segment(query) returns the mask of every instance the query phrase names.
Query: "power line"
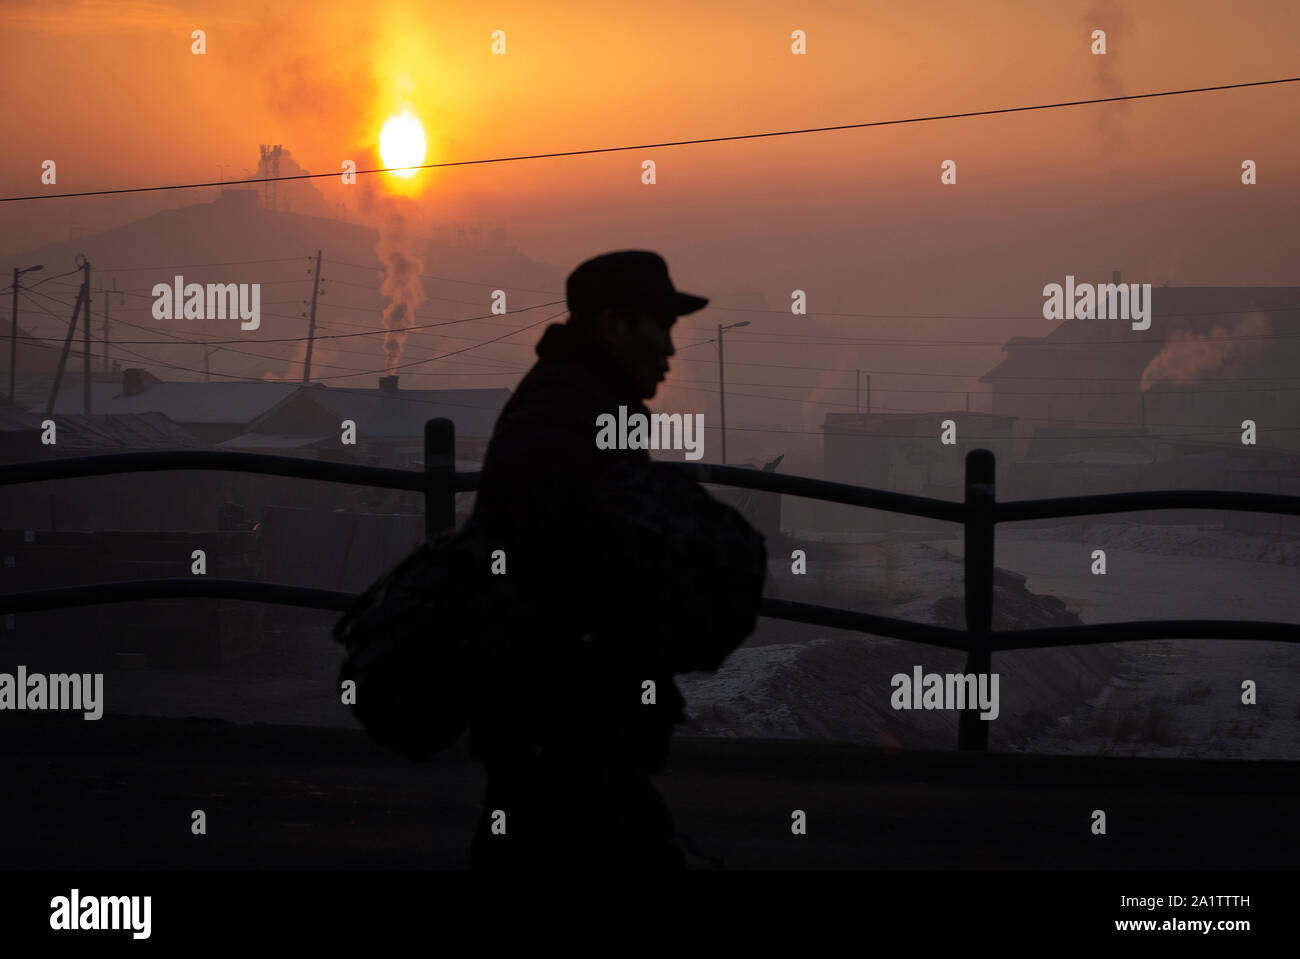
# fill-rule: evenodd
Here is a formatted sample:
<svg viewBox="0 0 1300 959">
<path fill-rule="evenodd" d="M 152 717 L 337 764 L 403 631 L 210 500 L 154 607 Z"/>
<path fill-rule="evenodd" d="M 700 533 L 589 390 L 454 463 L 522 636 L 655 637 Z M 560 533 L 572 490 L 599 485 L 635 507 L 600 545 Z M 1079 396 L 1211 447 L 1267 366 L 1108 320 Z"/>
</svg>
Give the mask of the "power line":
<svg viewBox="0 0 1300 959">
<path fill-rule="evenodd" d="M 20 285 L 20 290 L 31 290 L 44 284 L 73 274 L 81 272 L 81 268 L 77 267 L 65 273 L 57 274 L 47 277 L 29 285 Z M 1 292 L 8 292 L 12 290 L 14 284 L 11 281 Z M 76 288 L 80 289 L 80 283 L 78 283 Z"/>
<path fill-rule="evenodd" d="M 946 373 L 896 369 L 861 369 L 861 372 L 877 375 L 919 377 L 942 377 L 962 379 L 974 379 L 987 375 L 987 370 L 964 373 Z M 1039 376 L 1019 374 L 996 377 L 1000 380 L 1035 380 L 1133 383 L 1133 377 L 1111 377 L 1048 375 Z M 818 366 L 798 366 L 786 364 L 771 364 L 729 360 L 727 365 L 810 372 L 852 374 L 858 370 Z M 1246 381 L 1274 382 L 1297 380 L 1300 376 L 1262 376 L 1258 377 L 1231 377 L 1227 378 L 1197 377 L 1197 383 L 1239 383 Z M 305 336 L 273 339 L 239 339 L 223 341 L 209 341 L 208 345 L 231 343 L 249 344 L 303 341 Z M 704 345 L 715 340 L 709 339 L 679 347 L 675 363 L 704 363 L 713 364 L 713 360 L 695 360 L 680 356 L 681 352 L 692 347 Z M 406 328 L 406 332 L 466 322 L 486 317 L 472 317 L 465 320 L 450 321 L 445 324 L 430 324 L 426 326 Z M 391 331 L 372 329 L 358 334 L 330 335 L 331 339 L 344 338 L 356 335 L 375 335 Z M 124 341 L 136 345 L 172 345 L 167 342 L 149 341 Z M 549 303 L 507 312 L 524 312 L 541 306 L 556 305 L 561 301 Z M 529 344 L 506 343 L 501 345 L 515 348 L 532 349 Z M 72 305 L 42 293 L 37 293 L 65 306 Z M 1060 395 L 1056 393 L 1033 394 L 1017 390 L 1016 395 Z M 278 314 L 263 314 L 293 320 L 301 318 Z M 1271 387 L 1258 390 L 1264 392 L 1288 388 Z M 878 389 L 903 392 L 882 386 Z M 45 339 L 38 337 L 19 337 L 23 339 Z M 140 329 L 147 329 L 134 324 L 128 324 Z M 497 375 L 485 371 L 482 375 Z M 526 371 L 515 367 L 514 372 Z M 1233 391 L 1206 391 L 1211 392 L 1237 392 Z M 1126 390 L 1112 395 L 1122 395 Z"/>
<path fill-rule="evenodd" d="M 809 311 L 805 316 L 816 317 L 890 319 L 993 320 L 1009 320 L 1044 321 L 1042 314 L 932 314 L 906 313 L 857 313 Z M 1300 311 L 1300 306 L 1266 306 L 1253 309 L 1178 313 L 1161 313 L 1161 317 L 1199 317 Z M 794 315 L 785 310 L 726 307 L 711 305 L 707 308 L 730 312 L 755 313 L 767 313 L 779 315 Z M 1187 287 L 1174 287 L 1175 290 L 1190 289 Z"/>
<path fill-rule="evenodd" d="M 1300 391 L 1300 387 L 1259 387 L 1221 390 L 1158 390 L 1148 394 L 1155 396 L 1245 393 L 1294 392 Z M 857 386 L 830 386 L 813 383 L 784 384 L 744 381 L 736 381 L 734 385 L 779 389 L 800 389 L 810 391 L 857 391 Z M 1025 396 L 1079 397 L 1110 396 L 1132 397 L 1139 394 L 1134 390 L 1111 390 L 1107 391 L 1089 391 L 1085 393 L 1064 393 L 1060 391 L 1044 391 L 1038 392 L 1016 391 L 1012 396 Z M 968 392 L 974 394 L 978 391 L 959 389 L 948 390 L 928 388 L 878 387 L 873 385 L 872 393 L 883 392 L 961 395 Z M 696 383 L 705 384 L 714 383 L 717 379 L 689 380 L 674 377 L 668 384 Z M 977 395 L 991 396 L 992 392 L 984 392 Z M 734 382 L 728 377 L 728 384 Z"/>
<path fill-rule="evenodd" d="M 1254 393 L 1298 392 L 1300 387 L 1243 387 L 1231 389 L 1157 390 L 1154 396 Z M 814 383 L 778 383 L 738 381 L 734 385 L 772 389 L 803 390 L 808 392 L 857 390 L 849 386 L 832 386 Z M 166 331 L 159 331 L 173 338 L 167 341 L 152 340 L 118 341 L 116 345 L 175 345 L 212 346 L 217 343 L 238 342 L 289 342 L 272 340 L 234 341 L 197 341 Z M 1129 390 L 1090 391 L 1080 394 L 1063 393 L 1059 391 L 1015 391 L 1014 396 L 1090 397 L 1095 396 L 1137 396 L 1137 391 Z M 446 375 L 495 376 L 523 375 L 528 368 L 501 362 L 502 369 L 470 372 L 444 372 L 414 375 L 442 376 Z M 876 387 L 875 392 L 882 392 L 960 395 L 970 391 L 962 389 L 944 389 L 905 387 Z M 768 400 L 801 402 L 801 404 L 854 406 L 854 404 L 802 400 L 796 397 L 742 393 L 732 393 L 728 394 Z M 225 348 L 229 352 L 282 362 L 292 362 L 292 359 L 237 349 Z M 666 385 L 688 389 L 694 384 L 708 384 L 715 380 L 691 380 L 675 377 Z M 354 370 L 360 373 L 374 373 L 378 371 L 330 364 L 318 364 L 338 369 Z M 332 351 L 372 357 L 373 352 L 348 350 L 335 346 Z M 19 339 L 44 343 L 53 342 L 49 337 L 20 336 Z M 119 320 L 119 324 L 138 329 L 149 329 L 131 321 Z M 61 320 L 55 313 L 45 310 L 47 314 Z M 49 298 L 65 306 L 72 304 Z M 33 304 L 44 310 L 43 305 L 31 300 Z M 299 337 L 292 342 L 300 342 L 306 338 Z M 983 392 L 978 395 L 989 396 L 992 392 Z M 704 392 L 717 392 L 705 388 Z"/>
<path fill-rule="evenodd" d="M 116 341 L 114 345 L 120 347 L 127 345 L 151 345 L 174 346 L 181 345 L 209 347 L 218 344 L 234 343 L 291 342 L 302 342 L 305 338 L 301 337 L 284 340 L 260 340 L 200 341 L 190 340 L 178 334 L 164 331 L 173 340 Z M 356 375 L 372 375 L 386 371 L 369 368 L 356 368 L 332 364 L 319 363 L 319 366 L 353 371 L 351 373 L 328 377 L 316 377 L 313 381 L 325 379 L 343 378 Z M 291 364 L 297 362 L 295 358 L 269 355 L 241 349 L 233 349 L 228 346 L 222 346 L 228 352 L 250 356 L 273 361 L 277 363 Z M 473 345 L 462 350 L 452 352 L 439 357 L 433 357 L 417 362 L 429 362 L 461 353 L 497 340 L 482 341 L 478 340 L 472 340 Z M 176 366 L 143 355 L 133 351 L 125 351 L 136 357 L 160 365 L 182 370 L 191 371 L 188 367 Z M 44 337 L 24 336 L 20 339 L 31 341 L 41 341 L 42 345 L 51 338 Z M 119 324 L 138 329 L 148 329 L 135 323 L 124 320 L 119 320 Z M 34 300 L 31 302 L 38 306 L 50 315 L 58 319 L 62 319 Z M 39 294 L 65 307 L 71 305 L 44 294 Z M 497 339 L 502 339 L 522 330 L 513 329 Z M 537 307 L 531 307 L 514 312 L 525 312 Z M 444 338 L 453 339 L 470 339 L 452 336 Z M 535 323 L 522 329 L 527 329 L 539 324 Z M 334 337 L 317 337 L 317 339 L 330 339 Z M 343 351 L 366 355 L 357 351 Z M 445 375 L 444 374 L 418 374 L 416 375 Z M 392 331 L 371 331 L 375 332 L 394 332 Z M 548 321 L 543 320 L 538 323 Z M 350 334 L 340 336 L 350 336 Z"/>
<path fill-rule="evenodd" d="M 901 320 L 949 320 L 963 322 L 978 320 L 1006 320 L 1043 321 L 1042 314 L 939 314 L 931 313 L 810 311 L 800 316 L 815 318 L 821 317 Z M 1162 318 L 1194 318 L 1292 312 L 1300 311 L 1299 306 L 1261 306 L 1248 309 L 1161 313 Z M 496 281 L 470 281 L 437 275 L 420 273 L 421 278 L 461 284 L 563 296 L 565 291 L 521 287 Z M 240 263 L 261 263 L 301 259 L 294 257 L 271 260 L 230 261 L 225 263 L 183 264 L 168 266 L 106 269 L 100 272 L 119 272 L 124 269 L 164 271 L 191 267 L 236 265 Z M 708 309 L 729 312 L 791 316 L 788 310 L 728 307 L 709 304 Z M 828 334 L 807 334 L 763 332 L 743 334 L 747 337 L 759 336 L 816 337 L 823 339 L 852 339 Z M 375 272 L 384 272 L 382 267 L 374 267 L 326 258 L 321 262 Z M 323 278 L 325 282 L 382 292 L 380 287 L 332 278 Z M 426 293 L 429 299 L 475 306 L 480 303 L 436 296 Z M 871 340 L 869 345 L 922 342 L 926 341 L 903 339 L 899 340 Z M 995 341 L 952 341 L 958 343 L 994 346 L 1004 345 L 1005 340 Z M 300 282 L 307 283 L 306 279 L 262 281 L 266 285 Z M 1091 343 L 1112 343 L 1123 345 L 1144 341 L 1127 339 L 1118 341 L 1087 341 Z M 139 296 L 154 296 L 141 290 L 120 290 L 116 292 Z M 381 309 L 349 305 L 345 308 L 382 313 Z M 41 281 L 46 282 L 71 274 L 61 274 Z M 1042 337 L 1044 345 L 1059 346 Z M 1230 338 L 1257 339 L 1274 337 L 1234 337 Z M 705 332 L 701 329 L 692 332 Z"/>
<path fill-rule="evenodd" d="M 168 331 L 159 331 L 173 340 L 162 340 L 117 341 L 133 345 L 175 345 L 212 346 L 214 341 L 196 341 Z M 282 362 L 295 362 L 291 358 L 275 356 L 226 347 L 227 351 Z M 333 344 L 330 351 L 346 353 L 374 358 L 374 351 L 348 350 Z M 149 328 L 126 320 L 118 320 L 120 324 L 133 328 L 149 331 Z M 66 308 L 71 305 L 47 294 L 38 294 Z M 52 341 L 50 337 L 22 336 L 21 339 L 32 341 Z M 237 340 L 229 342 L 254 343 L 274 341 L 254 340 Z M 436 374 L 426 375 L 471 375 L 463 373 L 451 374 L 443 371 Z M 441 338 L 460 339 L 466 338 L 445 336 Z M 349 367 L 335 366 L 340 369 L 359 369 Z M 475 375 L 494 375 L 490 373 L 481 373 Z M 518 367 L 510 367 L 511 371 L 516 371 Z M 361 372 L 374 372 L 369 369 Z M 436 334 L 418 334 L 432 336 Z"/>
<path fill-rule="evenodd" d="M 123 349 L 122 352 L 144 361 L 154 366 L 205 375 L 209 375 L 208 371 L 162 361 L 146 356 L 135 351 Z M 453 406 L 477 409 L 486 408 L 470 404 L 459 404 L 438 400 L 424 400 L 403 396 L 404 401 L 425 403 L 436 406 Z M 228 374 L 212 371 L 210 374 L 243 382 L 258 381 L 243 374 Z M 52 346 L 42 343 L 35 343 L 37 348 L 61 351 L 61 346 Z M 284 379 L 265 380 L 265 382 L 290 382 L 300 386 L 303 385 L 298 380 Z M 58 317 L 41 304 L 33 301 L 33 305 L 53 316 Z M 455 374 L 437 373 L 433 374 L 413 374 L 416 375 L 434 375 L 439 376 Z M 351 388 L 339 387 L 339 391 L 346 391 Z M 191 345 L 202 345 L 197 342 Z"/>
<path fill-rule="evenodd" d="M 490 320 L 494 317 L 526 312 L 563 303 L 562 299 L 507 311 L 501 314 L 487 314 L 408 327 L 392 329 L 386 328 L 373 328 L 361 332 L 323 336 L 317 335 L 316 340 L 351 338 L 360 336 L 379 335 L 417 331 L 456 325 L 482 320 Z M 279 343 L 289 343 L 306 341 L 306 335 L 295 337 L 265 338 L 241 338 L 218 341 L 214 340 L 207 341 L 208 345 Z M 302 318 L 262 311 L 261 315 L 290 320 L 297 320 Z M 120 341 L 134 345 L 167 345 L 156 341 Z M 148 298 L 152 295 L 126 290 L 117 291 L 126 295 Z"/>
<path fill-rule="evenodd" d="M 929 339 L 899 339 L 848 337 L 816 334 L 783 334 L 758 331 L 741 334 L 745 342 L 765 345 L 839 347 L 855 345 L 872 346 L 949 348 L 954 347 L 1004 347 L 1007 341 L 1003 339 L 990 341 Z M 1202 336 L 1193 341 L 1163 340 L 1132 338 L 1121 340 L 1101 340 L 1053 341 L 1048 338 L 1032 338 L 1017 344 L 1016 347 L 1041 348 L 1068 350 L 1074 347 L 1113 346 L 1143 346 L 1149 349 L 1154 347 L 1175 346 L 1183 342 L 1207 343 L 1300 338 L 1300 333 L 1278 333 L 1269 335 L 1233 334 L 1221 336 Z M 783 337 L 786 339 L 766 339 L 766 337 Z"/>
<path fill-rule="evenodd" d="M 197 369 L 182 365 L 169 363 L 139 353 L 135 351 L 123 349 L 122 352 L 145 362 L 152 366 L 194 373 L 205 376 L 212 375 L 243 382 L 258 381 L 256 377 L 251 377 L 247 374 L 229 374 Z M 417 373 L 409 375 L 420 376 L 482 375 L 440 371 L 432 373 Z M 31 347 L 58 352 L 62 350 L 62 346 L 43 343 L 33 343 Z M 266 382 L 292 382 L 303 386 L 298 379 L 287 377 L 283 379 L 266 380 Z M 457 404 L 444 404 L 439 401 L 427 401 L 435 405 L 459 405 Z M 42 304 L 33 302 L 34 306 L 45 310 Z M 194 342 L 187 345 L 201 346 L 201 343 Z M 347 390 L 347 387 L 339 387 L 340 390 Z M 56 313 L 48 314 L 57 318 Z M 410 397 L 412 402 L 417 401 Z"/>
<path fill-rule="evenodd" d="M 286 262 L 310 259 L 306 254 L 301 256 L 257 259 L 238 261 L 232 261 L 201 263 L 177 264 L 162 266 L 120 267 L 95 268 L 101 273 L 111 273 L 156 270 L 162 271 L 167 270 L 201 267 L 211 267 Z"/>
<path fill-rule="evenodd" d="M 383 295 L 380 287 L 332 278 L 324 278 L 324 281 L 331 284 L 336 283 L 340 285 L 380 292 Z M 430 299 L 447 302 L 473 306 L 482 306 L 481 301 L 467 301 L 433 295 L 426 292 L 425 296 Z M 363 307 L 350 307 L 356 309 L 367 309 Z"/>
<path fill-rule="evenodd" d="M 1300 82 L 1300 77 L 1295 77 L 1156 92 L 965 112 L 807 128 L 619 146 L 460 161 L 451 161 L 400 167 L 356 170 L 356 174 L 384 173 L 395 170 L 432 169 L 543 159 L 548 159 L 647 149 L 654 149 L 877 127 L 1044 110 L 1200 93 L 1296 82 Z M 339 176 L 338 172 L 312 174 L 308 173 L 230 181 L 212 181 L 55 194 L 41 194 L 0 198 L 0 202 L 95 196 L 275 182 Z"/>
<path fill-rule="evenodd" d="M 1133 383 L 1133 377 L 1113 377 L 1017 374 L 1013 376 L 999 376 L 997 379 L 1101 382 Z M 861 368 L 859 372 L 883 375 L 940 377 L 972 379 L 984 376 L 988 372 L 956 373 L 946 373 L 889 369 L 871 369 Z M 760 368 L 853 374 L 859 370 L 843 368 L 814 367 L 759 363 L 728 360 L 727 366 L 746 366 Z M 1239 383 L 1246 379 L 1256 379 L 1268 381 L 1297 380 L 1300 376 L 1247 377 L 1214 378 L 1210 377 L 1198 378 L 1198 382 L 1220 382 Z M 678 357 L 675 362 L 717 364 L 715 360 L 696 360 Z"/>
<path fill-rule="evenodd" d="M 143 289 L 128 289 L 111 291 L 120 294 L 149 299 L 155 298 L 154 294 Z M 337 307 L 338 309 L 377 313 L 386 313 L 386 308 L 367 307 L 349 304 Z M 469 301 L 451 300 L 426 294 L 431 299 L 453 302 L 473 306 L 482 306 L 481 302 Z M 519 312 L 534 308 L 560 304 L 565 300 L 555 300 L 518 310 L 508 311 L 506 313 Z M 486 315 L 448 321 L 444 325 L 452 325 L 478 319 L 486 319 Z M 308 280 L 287 280 L 267 281 L 259 285 L 308 282 Z M 302 298 L 297 300 L 271 301 L 267 305 L 298 303 L 306 303 Z M 374 291 L 381 296 L 385 296 L 379 286 L 366 286 L 359 284 L 347 284 L 354 286 L 360 286 Z M 299 318 L 281 314 L 271 313 L 263 311 L 263 315 L 289 319 Z M 342 282 L 329 278 L 321 278 L 325 283 Z M 411 310 L 412 315 L 418 315 L 419 310 Z M 374 332 L 390 332 L 385 328 Z M 65 287 L 66 292 L 71 292 L 73 288 Z M 409 329 L 421 329 L 425 327 L 414 327 Z M 446 320 L 446 317 L 436 317 L 441 320 Z M 490 314 L 494 316 L 504 314 Z M 441 324 L 430 324 L 436 326 Z"/>
<path fill-rule="evenodd" d="M 20 289 L 20 293 L 29 303 L 61 322 L 65 322 L 67 318 L 54 313 L 43 304 L 36 300 L 29 297 L 27 289 Z M 19 336 L 18 339 L 31 340 L 39 340 L 43 343 L 50 338 L 29 336 Z M 70 306 L 72 304 L 64 304 L 62 301 L 54 300 L 61 305 Z"/>
<path fill-rule="evenodd" d="M 753 331 L 741 335 L 748 343 L 788 345 L 784 340 L 797 341 L 799 345 L 829 347 L 853 345 L 907 347 L 1005 347 L 1008 339 L 988 340 L 941 340 L 910 338 L 884 338 L 837 336 L 832 334 Z M 1144 346 L 1148 348 L 1174 342 L 1139 338 L 1112 340 L 1053 341 L 1048 337 L 1022 337 L 1017 346 L 1061 350 L 1075 347 L 1108 346 Z M 1270 340 L 1300 338 L 1300 333 L 1275 333 L 1266 335 L 1236 334 L 1200 338 L 1203 342 Z M 1167 318 L 1186 316 L 1213 316 L 1292 311 L 1300 307 L 1162 315 Z M 930 318 L 920 314 L 807 314 L 811 316 L 844 316 L 901 318 L 905 319 Z M 489 314 L 407 328 L 414 331 L 488 319 Z M 336 309 L 378 313 L 387 312 L 384 308 L 367 307 L 349 304 Z M 153 294 L 138 290 L 122 289 L 113 292 L 140 298 L 153 298 Z M 307 337 L 273 339 L 214 341 L 219 342 L 286 342 Z M 262 315 L 286 319 L 299 319 L 288 315 L 264 311 Z M 475 306 L 480 303 L 431 297 L 435 299 Z M 300 299 L 268 302 L 272 305 L 305 302 Z M 689 345 L 696 346 L 717 341 L 714 337 Z M 565 300 L 555 300 L 535 306 L 557 305 Z M 306 282 L 295 280 L 281 280 L 268 283 Z M 371 333 L 392 332 L 386 329 L 371 329 Z M 360 284 L 348 284 L 378 291 L 379 287 L 366 287 Z M 682 332 L 705 332 L 683 327 Z M 743 312 L 769 312 L 781 315 L 782 311 L 752 311 Z M 1008 315 L 1007 319 L 1033 319 Z M 980 319 L 992 319 L 1000 317 L 974 317 Z M 506 312 L 521 312 L 534 307 Z M 140 345 L 149 345 L 142 341 L 135 341 Z"/>
<path fill-rule="evenodd" d="M 501 284 L 485 281 L 471 281 L 437 275 L 420 273 L 421 278 L 466 285 L 497 287 Z M 382 267 L 375 267 L 352 263 L 345 261 L 327 259 L 323 262 L 376 272 L 384 272 Z M 525 292 L 534 292 L 554 295 L 563 293 L 562 291 L 552 290 L 532 289 L 511 285 L 507 288 Z"/>
<path fill-rule="evenodd" d="M 313 382 L 345 378 L 352 378 L 363 375 L 388 374 L 397 369 L 403 369 L 432 362 L 461 354 L 498 341 L 555 319 L 564 314 L 561 312 L 501 335 L 501 336 L 437 356 L 425 358 L 396 366 L 321 377 L 314 377 Z M 205 372 L 182 366 L 156 361 L 130 350 L 122 349 L 128 354 L 160 366 L 197 373 Z M 247 377 L 228 374 L 213 373 L 233 379 L 244 379 Z"/>
<path fill-rule="evenodd" d="M 386 308 L 367 307 L 354 304 L 337 304 L 336 300 L 334 304 L 321 304 L 326 310 L 333 309 L 374 313 L 388 312 Z M 412 327 L 403 329 L 417 332 L 422 329 L 446 325 L 453 325 L 487 318 L 483 316 L 465 318 L 430 324 L 426 327 Z M 146 292 L 142 289 L 118 289 L 111 291 L 123 295 L 147 299 L 155 297 L 152 292 Z M 305 305 L 306 299 L 294 299 L 296 300 L 268 301 L 264 306 L 294 304 Z M 263 310 L 260 315 L 271 317 L 293 320 L 304 318 L 300 316 L 291 316 Z M 430 297 L 428 298 L 474 306 L 482 306 L 481 302 L 450 300 L 440 297 Z M 508 312 L 522 312 L 533 308 L 559 304 L 564 300 L 557 300 Z M 370 333 L 392 332 L 386 328 L 364 327 Z M 432 315 L 417 309 L 409 312 L 415 317 Z M 334 322 L 358 329 L 363 327 L 359 324 L 351 324 L 335 319 Z M 273 340 L 252 340 L 242 339 L 237 341 L 233 340 L 228 342 L 277 342 Z M 280 283 L 308 282 L 305 280 L 284 280 L 269 282 Z M 323 277 L 322 282 L 327 284 L 338 281 Z M 380 287 L 365 287 L 376 291 L 383 297 Z M 64 287 L 65 292 L 73 292 L 72 288 Z M 435 317 L 440 320 L 446 320 L 446 317 Z M 441 334 L 421 334 L 432 336 Z M 358 283 L 349 285 L 360 286 Z M 304 340 L 308 337 L 299 337 Z M 504 314 L 491 314 L 495 316 Z M 317 340 L 322 338 L 317 336 Z"/>
<path fill-rule="evenodd" d="M 1005 416 L 1020 422 L 1071 423 L 1092 426 L 1128 426 L 1135 425 L 1130 421 L 1101 421 L 1081 419 L 1076 417 L 1041 417 L 992 413 L 968 410 L 964 413 L 979 416 Z M 855 409 L 857 404 L 825 400 L 808 400 L 795 397 L 782 397 L 733 391 L 728 388 L 727 395 L 758 399 L 766 401 L 791 402 L 806 406 L 835 406 Z M 937 415 L 957 414 L 961 411 L 887 407 L 881 406 L 875 409 L 907 413 L 933 413 Z M 1177 423 L 1166 425 L 1206 430 L 1228 429 L 1226 426 L 1196 425 Z M 703 392 L 717 394 L 719 390 L 707 387 L 682 387 L 689 392 Z M 1298 427 L 1273 427 L 1272 430 L 1292 430 Z M 1081 399 L 1091 394 L 1076 394 Z"/>
<path fill-rule="evenodd" d="M 393 370 L 406 368 L 442 359 L 472 350 L 488 344 L 495 343 L 508 337 L 551 321 L 563 315 L 567 311 L 562 311 L 495 338 L 478 343 L 471 346 L 432 357 L 383 369 L 375 372 L 391 373 Z M 319 377 L 318 380 L 345 378 L 340 376 Z"/>
</svg>

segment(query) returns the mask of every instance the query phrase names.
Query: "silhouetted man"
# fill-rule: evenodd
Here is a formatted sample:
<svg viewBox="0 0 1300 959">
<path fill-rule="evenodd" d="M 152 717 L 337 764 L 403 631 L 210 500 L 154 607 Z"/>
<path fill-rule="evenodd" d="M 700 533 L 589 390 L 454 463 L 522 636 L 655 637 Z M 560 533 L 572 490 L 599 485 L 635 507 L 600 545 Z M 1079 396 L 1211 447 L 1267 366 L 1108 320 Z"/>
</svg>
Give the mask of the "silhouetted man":
<svg viewBox="0 0 1300 959">
<path fill-rule="evenodd" d="M 488 791 L 471 853 L 474 868 L 683 868 L 671 816 L 648 777 L 664 766 L 674 725 L 684 719 L 684 701 L 672 678 L 675 673 L 715 669 L 754 627 L 767 562 L 762 538 L 743 518 L 670 465 L 652 463 L 646 448 L 600 448 L 597 418 L 649 413 L 641 401 L 654 395 L 674 353 L 670 330 L 677 317 L 701 309 L 708 300 L 674 290 L 663 259 L 647 251 L 620 251 L 581 264 L 567 279 L 568 323 L 550 325 L 536 347 L 539 358 L 501 412 L 485 457 L 474 513 L 491 548 L 504 550 L 508 579 L 519 600 L 503 651 L 489 678 L 490 690 L 471 726 L 471 750 L 485 764 Z"/>
</svg>

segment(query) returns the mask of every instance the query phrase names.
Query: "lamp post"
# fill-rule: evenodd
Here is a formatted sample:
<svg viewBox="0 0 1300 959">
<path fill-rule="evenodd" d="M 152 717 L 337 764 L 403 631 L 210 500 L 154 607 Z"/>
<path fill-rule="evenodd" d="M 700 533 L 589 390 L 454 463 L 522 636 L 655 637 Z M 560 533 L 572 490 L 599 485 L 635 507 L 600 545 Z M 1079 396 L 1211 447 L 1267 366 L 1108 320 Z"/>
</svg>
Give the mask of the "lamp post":
<svg viewBox="0 0 1300 959">
<path fill-rule="evenodd" d="M 723 332 L 728 329 L 743 327 L 749 325 L 749 320 L 724 326 L 718 323 L 718 336 L 719 382 L 720 404 L 721 448 L 721 461 L 724 466 L 727 462 L 726 445 L 725 400 L 724 370 L 723 357 Z"/>
<path fill-rule="evenodd" d="M 17 330 L 17 312 L 19 285 L 19 279 L 22 274 L 43 270 L 43 265 L 37 265 L 21 270 L 15 267 L 13 278 L 12 313 L 11 347 L 9 400 L 11 404 L 16 403 L 15 395 L 16 383 L 16 352 Z"/>
</svg>

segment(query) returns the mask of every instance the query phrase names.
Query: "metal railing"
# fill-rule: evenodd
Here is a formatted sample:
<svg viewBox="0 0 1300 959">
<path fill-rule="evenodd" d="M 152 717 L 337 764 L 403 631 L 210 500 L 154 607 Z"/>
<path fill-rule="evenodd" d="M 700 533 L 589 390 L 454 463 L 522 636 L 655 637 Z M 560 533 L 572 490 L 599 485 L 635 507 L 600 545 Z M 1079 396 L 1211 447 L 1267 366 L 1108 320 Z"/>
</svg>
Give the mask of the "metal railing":
<svg viewBox="0 0 1300 959">
<path fill-rule="evenodd" d="M 965 630 L 961 630 L 832 607 L 764 597 L 759 612 L 763 616 L 896 638 L 967 653 L 966 673 L 991 673 L 993 652 L 1000 651 L 1171 638 L 1244 639 L 1300 643 L 1300 624 L 1234 620 L 1154 620 L 1002 631 L 992 630 L 995 527 L 997 523 L 1162 509 L 1211 509 L 1300 515 L 1300 496 L 1222 491 L 1151 491 L 1002 502 L 996 500 L 994 455 L 988 450 L 972 450 L 966 457 L 965 502 L 955 502 L 732 466 L 685 462 L 669 464 L 701 482 L 790 495 L 960 523 L 964 526 Z M 432 536 L 455 526 L 455 494 L 478 490 L 480 473 L 455 471 L 453 423 L 440 417 L 426 422 L 424 470 L 416 471 L 262 454 L 216 451 L 165 451 L 99 455 L 0 466 L 0 486 L 111 473 L 198 469 L 248 472 L 423 492 L 425 503 L 425 534 Z M 179 597 L 223 598 L 346 611 L 357 597 L 347 592 L 227 579 L 172 578 L 96 584 L 0 594 L 0 614 L 95 604 Z M 979 719 L 979 707 L 968 704 L 959 720 L 958 749 L 987 750 L 989 722 Z"/>
</svg>

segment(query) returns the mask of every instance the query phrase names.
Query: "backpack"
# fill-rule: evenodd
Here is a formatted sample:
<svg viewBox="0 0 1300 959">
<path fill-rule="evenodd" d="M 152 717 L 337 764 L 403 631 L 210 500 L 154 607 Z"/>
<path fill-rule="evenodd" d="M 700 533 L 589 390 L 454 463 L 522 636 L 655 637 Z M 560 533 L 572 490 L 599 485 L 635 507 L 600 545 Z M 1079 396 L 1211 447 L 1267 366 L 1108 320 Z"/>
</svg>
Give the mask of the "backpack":
<svg viewBox="0 0 1300 959">
<path fill-rule="evenodd" d="M 627 461 L 607 470 L 595 498 L 602 536 L 601 555 L 605 567 L 618 573 L 602 592 L 611 597 L 614 609 L 607 615 L 617 623 L 611 631 L 625 633 L 625 642 L 637 634 L 645 634 L 650 647 L 674 672 L 713 671 L 755 630 L 767 569 L 766 539 L 733 507 L 716 499 L 697 481 L 670 463 L 637 464 Z M 635 622 L 628 622 L 627 609 L 637 608 Z"/>
<path fill-rule="evenodd" d="M 334 627 L 333 637 L 347 649 L 338 679 L 355 683 L 352 712 L 375 741 L 414 761 L 426 761 L 456 742 L 469 725 L 491 647 L 488 641 L 501 620 L 496 614 L 505 602 L 503 577 L 490 576 L 490 554 L 472 517 L 463 527 L 421 542 L 404 559 L 362 593 Z"/>
</svg>

